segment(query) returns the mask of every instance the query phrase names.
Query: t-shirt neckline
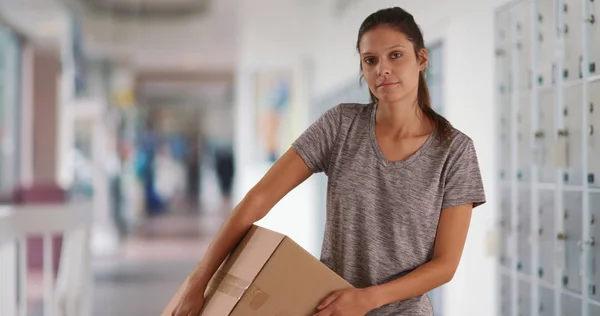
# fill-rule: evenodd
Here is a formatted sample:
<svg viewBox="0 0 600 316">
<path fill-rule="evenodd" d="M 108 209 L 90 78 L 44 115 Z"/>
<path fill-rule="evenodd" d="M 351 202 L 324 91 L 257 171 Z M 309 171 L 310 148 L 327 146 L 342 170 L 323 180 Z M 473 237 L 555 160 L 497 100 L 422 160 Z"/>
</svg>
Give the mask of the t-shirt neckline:
<svg viewBox="0 0 600 316">
<path fill-rule="evenodd" d="M 419 147 L 415 153 L 404 159 L 391 161 L 386 158 L 381 149 L 376 138 L 375 128 L 377 107 L 378 107 L 378 103 L 373 103 L 372 110 L 370 120 L 370 140 L 377 155 L 380 161 L 386 166 L 395 167 L 399 167 L 404 166 L 418 159 L 421 154 L 427 149 L 435 137 L 436 129 L 431 133 L 429 135 L 423 144 Z"/>
</svg>

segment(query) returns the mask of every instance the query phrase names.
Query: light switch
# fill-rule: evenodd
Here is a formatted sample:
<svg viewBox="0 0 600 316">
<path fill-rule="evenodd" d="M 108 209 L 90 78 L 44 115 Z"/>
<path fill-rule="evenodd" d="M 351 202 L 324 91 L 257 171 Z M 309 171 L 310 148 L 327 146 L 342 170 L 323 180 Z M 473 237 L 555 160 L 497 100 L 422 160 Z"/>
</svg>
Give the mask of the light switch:
<svg viewBox="0 0 600 316">
<path fill-rule="evenodd" d="M 497 257 L 500 253 L 500 238 L 499 234 L 497 230 L 490 230 L 486 235 L 486 255 L 489 257 Z"/>
</svg>

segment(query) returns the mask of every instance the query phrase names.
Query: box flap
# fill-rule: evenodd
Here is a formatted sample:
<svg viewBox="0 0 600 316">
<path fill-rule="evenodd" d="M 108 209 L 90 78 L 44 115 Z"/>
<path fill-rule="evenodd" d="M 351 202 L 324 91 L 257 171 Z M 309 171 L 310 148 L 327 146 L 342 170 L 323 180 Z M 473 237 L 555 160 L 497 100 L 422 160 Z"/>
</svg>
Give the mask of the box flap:
<svg viewBox="0 0 600 316">
<path fill-rule="evenodd" d="M 286 235 L 255 225 L 253 225 L 231 254 L 225 261 L 213 277 L 206 292 L 206 297 L 205 306 L 201 315 L 206 316 L 227 315 L 232 311 L 246 290 L 257 276 Z"/>
<path fill-rule="evenodd" d="M 331 270 L 312 255 L 288 237 L 285 237 L 242 298 L 230 315 L 235 316 L 277 316 L 300 315 L 312 315 L 316 312 L 316 308 L 324 298 L 334 291 L 352 287 L 352 285 Z"/>
</svg>

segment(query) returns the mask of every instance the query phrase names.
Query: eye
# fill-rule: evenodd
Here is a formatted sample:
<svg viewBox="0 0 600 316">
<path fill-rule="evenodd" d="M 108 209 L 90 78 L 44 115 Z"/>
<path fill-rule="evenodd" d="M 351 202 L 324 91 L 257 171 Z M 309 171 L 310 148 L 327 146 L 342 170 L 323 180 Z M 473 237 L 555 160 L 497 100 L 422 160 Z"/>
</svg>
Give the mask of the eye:
<svg viewBox="0 0 600 316">
<path fill-rule="evenodd" d="M 395 52 L 391 54 L 391 57 L 394 59 L 402 57 L 404 55 L 400 52 Z"/>
<path fill-rule="evenodd" d="M 364 59 L 364 63 L 367 64 L 372 64 L 374 62 L 374 58 L 372 57 L 368 57 Z"/>
</svg>

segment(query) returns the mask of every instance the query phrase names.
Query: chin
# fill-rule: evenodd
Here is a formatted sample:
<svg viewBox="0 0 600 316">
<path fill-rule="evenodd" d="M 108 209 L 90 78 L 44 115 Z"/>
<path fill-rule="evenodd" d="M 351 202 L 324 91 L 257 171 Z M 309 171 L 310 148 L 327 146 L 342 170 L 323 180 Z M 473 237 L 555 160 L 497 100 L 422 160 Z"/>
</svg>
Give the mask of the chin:
<svg viewBox="0 0 600 316">
<path fill-rule="evenodd" d="M 393 103 L 402 100 L 404 96 L 403 94 L 395 93 L 382 93 L 384 94 L 376 95 L 376 96 L 380 102 L 391 103 Z"/>
</svg>

